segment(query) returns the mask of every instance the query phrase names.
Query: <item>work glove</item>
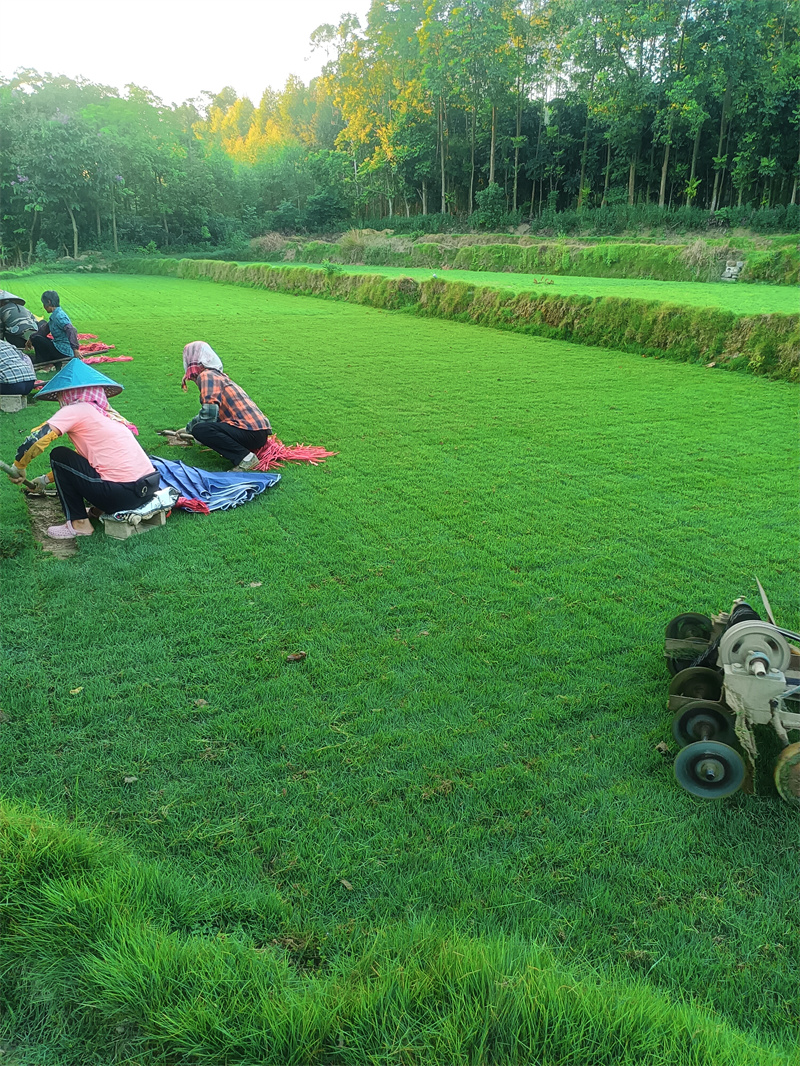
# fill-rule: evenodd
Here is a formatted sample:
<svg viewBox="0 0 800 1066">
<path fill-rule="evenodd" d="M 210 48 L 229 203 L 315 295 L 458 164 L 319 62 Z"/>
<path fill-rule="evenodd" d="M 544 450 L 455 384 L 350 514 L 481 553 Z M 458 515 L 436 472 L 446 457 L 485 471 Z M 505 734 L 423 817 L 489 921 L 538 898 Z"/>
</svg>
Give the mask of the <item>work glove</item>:
<svg viewBox="0 0 800 1066">
<path fill-rule="evenodd" d="M 49 489 L 52 483 L 47 474 L 43 474 L 31 479 L 33 484 L 35 485 L 40 492 L 44 492 Z"/>
<path fill-rule="evenodd" d="M 186 425 L 186 432 L 193 433 L 193 429 L 198 423 L 205 422 L 218 422 L 219 408 L 218 404 L 203 404 L 199 414 Z"/>
</svg>

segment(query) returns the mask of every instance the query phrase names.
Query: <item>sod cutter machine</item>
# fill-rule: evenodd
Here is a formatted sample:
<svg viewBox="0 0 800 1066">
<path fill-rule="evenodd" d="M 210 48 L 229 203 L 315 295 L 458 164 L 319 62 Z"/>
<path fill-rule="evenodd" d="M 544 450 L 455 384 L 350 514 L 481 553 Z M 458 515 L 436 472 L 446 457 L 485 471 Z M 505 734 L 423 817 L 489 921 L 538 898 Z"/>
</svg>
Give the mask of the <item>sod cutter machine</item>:
<svg viewBox="0 0 800 1066">
<path fill-rule="evenodd" d="M 768 619 L 763 621 L 746 601 L 737 598 L 730 611 L 711 616 L 687 612 L 672 619 L 665 630 L 665 661 L 672 676 L 667 707 L 673 712 L 672 734 L 681 749 L 674 762 L 675 778 L 684 789 L 701 798 L 716 799 L 733 794 L 744 784 L 748 767 L 755 781 L 756 741 L 755 726 L 769 725 L 784 746 L 774 765 L 775 786 L 784 800 L 800 807 L 800 743 L 791 743 L 788 732 L 800 729 L 800 650 L 788 641 L 800 641 L 800 635 L 777 626 L 762 587 L 758 584 Z"/>
</svg>

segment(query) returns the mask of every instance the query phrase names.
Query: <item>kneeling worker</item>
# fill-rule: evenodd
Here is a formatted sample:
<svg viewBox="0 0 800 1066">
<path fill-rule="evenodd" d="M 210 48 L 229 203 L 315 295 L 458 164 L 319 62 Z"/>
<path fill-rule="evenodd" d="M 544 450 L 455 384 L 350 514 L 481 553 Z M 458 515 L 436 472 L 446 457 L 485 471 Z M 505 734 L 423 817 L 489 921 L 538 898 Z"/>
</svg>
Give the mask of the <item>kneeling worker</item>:
<svg viewBox="0 0 800 1066">
<path fill-rule="evenodd" d="M 54 481 L 66 519 L 65 524 L 48 527 L 46 535 L 57 540 L 92 535 L 93 528 L 85 506 L 85 501 L 107 513 L 138 508 L 151 499 L 159 487 L 159 475 L 148 457 L 136 440 L 127 422 L 109 406 L 108 397 L 121 393 L 122 387 L 80 360 L 73 359 L 37 394 L 37 400 L 58 400 L 61 408 L 43 424 L 35 428 L 18 449 L 14 465 L 20 476 L 11 480 L 20 483 L 25 477 L 28 463 L 65 432 L 76 450 L 57 445 L 51 452 L 51 473 L 35 479 L 43 488 L 45 482 Z"/>
<path fill-rule="evenodd" d="M 34 387 L 36 375 L 30 358 L 15 346 L 4 341 L 0 341 L 0 395 L 28 395 Z"/>
<path fill-rule="evenodd" d="M 201 411 L 185 428 L 197 440 L 231 461 L 235 471 L 250 471 L 258 466 L 258 453 L 273 432 L 269 421 L 247 394 L 223 372 L 221 360 L 207 343 L 198 341 L 185 346 L 183 355 L 184 375 L 181 386 L 185 392 L 187 380 L 194 380 L 200 392 Z"/>
<path fill-rule="evenodd" d="M 25 300 L 6 290 L 0 290 L 0 339 L 21 349 L 30 347 L 30 337 L 37 332 L 38 324 L 35 318 L 25 306 Z"/>
<path fill-rule="evenodd" d="M 41 299 L 44 309 L 49 317 L 39 322 L 36 333 L 30 336 L 30 344 L 34 350 L 34 365 L 58 364 L 74 357 L 79 357 L 80 342 L 76 330 L 68 316 L 60 305 L 59 294 L 53 290 L 43 292 Z M 52 341 L 48 337 L 49 332 L 52 336 Z"/>
</svg>

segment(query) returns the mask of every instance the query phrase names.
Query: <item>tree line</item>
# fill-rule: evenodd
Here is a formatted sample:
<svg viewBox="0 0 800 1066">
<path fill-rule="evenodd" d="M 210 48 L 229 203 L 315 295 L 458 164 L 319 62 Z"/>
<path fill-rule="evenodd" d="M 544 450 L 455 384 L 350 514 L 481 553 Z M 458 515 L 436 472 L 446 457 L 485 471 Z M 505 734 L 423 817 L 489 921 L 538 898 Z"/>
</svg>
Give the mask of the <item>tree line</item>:
<svg viewBox="0 0 800 1066">
<path fill-rule="evenodd" d="M 171 106 L 134 84 L 123 90 L 24 70 L 0 84 L 0 180 L 3 257 L 17 261 L 91 247 L 177 249 L 232 246 L 268 229 L 322 231 L 354 221 L 411 219 L 423 229 L 428 218 L 499 224 L 618 207 L 758 213 L 797 203 L 800 168 L 800 57 L 797 4 L 786 0 L 374 0 L 364 27 L 350 14 L 315 31 L 311 44 L 327 53 L 323 74 L 307 85 L 292 76 L 280 92 L 267 88 L 257 106 L 228 88 Z"/>
</svg>

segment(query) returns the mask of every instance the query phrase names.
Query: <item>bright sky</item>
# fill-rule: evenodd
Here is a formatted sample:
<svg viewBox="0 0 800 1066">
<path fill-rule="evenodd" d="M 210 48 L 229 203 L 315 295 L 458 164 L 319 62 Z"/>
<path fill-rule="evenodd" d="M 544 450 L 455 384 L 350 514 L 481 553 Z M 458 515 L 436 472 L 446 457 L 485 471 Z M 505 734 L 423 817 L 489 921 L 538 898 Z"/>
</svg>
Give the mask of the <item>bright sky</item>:
<svg viewBox="0 0 800 1066">
<path fill-rule="evenodd" d="M 216 93 L 228 84 L 257 104 L 265 87 L 281 89 L 291 73 L 307 83 L 320 72 L 326 58 L 323 50 L 311 51 L 310 34 L 322 23 L 338 24 L 343 13 L 354 13 L 364 27 L 371 0 L 111 0 L 38 0 L 30 8 L 26 32 L 14 19 L 13 46 L 2 49 L 0 75 L 7 78 L 20 68 L 77 77 L 120 88 L 132 82 L 151 91 L 168 103 L 179 103 L 206 90 Z"/>
</svg>

